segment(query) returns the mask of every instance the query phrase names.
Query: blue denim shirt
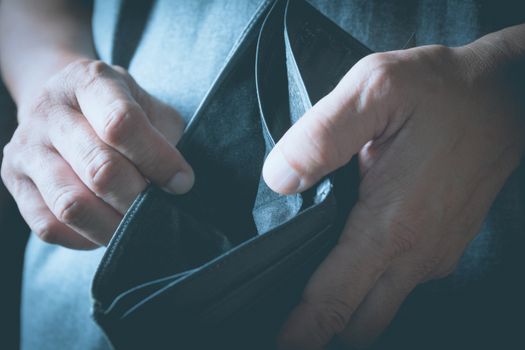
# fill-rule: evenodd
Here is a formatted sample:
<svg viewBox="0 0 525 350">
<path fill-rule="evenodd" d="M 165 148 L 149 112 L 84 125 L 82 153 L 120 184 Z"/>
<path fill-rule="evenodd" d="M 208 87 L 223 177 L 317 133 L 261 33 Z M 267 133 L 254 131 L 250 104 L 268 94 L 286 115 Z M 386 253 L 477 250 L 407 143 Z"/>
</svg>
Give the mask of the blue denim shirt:
<svg viewBox="0 0 525 350">
<path fill-rule="evenodd" d="M 129 66 L 130 72 L 146 90 L 175 107 L 185 118 L 189 119 L 220 69 L 233 45 L 247 23 L 264 0 L 177 1 L 157 0 L 153 5 L 146 28 Z M 491 29 L 483 21 L 484 7 L 475 1 L 384 1 L 312 0 L 312 4 L 347 31 L 374 51 L 401 49 L 415 31 L 417 45 L 435 44 L 460 45 L 470 42 Z M 95 1 L 93 24 L 94 40 L 98 54 L 105 61 L 111 61 L 115 33 L 121 0 Z"/>
</svg>

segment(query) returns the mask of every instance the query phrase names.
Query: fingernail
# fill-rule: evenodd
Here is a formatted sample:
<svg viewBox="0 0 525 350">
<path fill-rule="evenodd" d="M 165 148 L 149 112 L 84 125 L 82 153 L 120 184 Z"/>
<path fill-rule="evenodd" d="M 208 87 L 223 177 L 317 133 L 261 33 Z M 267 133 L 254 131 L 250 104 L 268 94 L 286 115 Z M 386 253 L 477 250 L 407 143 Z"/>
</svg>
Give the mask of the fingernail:
<svg viewBox="0 0 525 350">
<path fill-rule="evenodd" d="M 165 188 L 169 192 L 177 194 L 183 194 L 189 191 L 192 187 L 194 183 L 194 173 L 190 170 L 181 170 L 174 175 L 168 182 Z"/>
<path fill-rule="evenodd" d="M 302 181 L 298 173 L 288 163 L 281 152 L 278 148 L 274 148 L 268 156 L 263 167 L 263 177 L 268 186 L 275 191 L 280 193 L 287 194 L 295 193 L 302 190 Z"/>
</svg>

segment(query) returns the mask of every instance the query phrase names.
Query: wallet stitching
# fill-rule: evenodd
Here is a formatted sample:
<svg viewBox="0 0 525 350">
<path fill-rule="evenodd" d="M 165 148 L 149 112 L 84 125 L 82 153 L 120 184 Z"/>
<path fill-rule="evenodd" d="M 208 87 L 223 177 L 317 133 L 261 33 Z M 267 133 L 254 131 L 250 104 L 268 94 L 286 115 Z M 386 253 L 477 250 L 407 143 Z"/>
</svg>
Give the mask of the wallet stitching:
<svg viewBox="0 0 525 350">
<path fill-rule="evenodd" d="M 101 281 L 104 277 L 108 266 L 111 262 L 113 256 L 121 247 L 120 242 L 125 239 L 123 232 L 128 228 L 132 228 L 133 224 L 132 221 L 137 211 L 142 207 L 142 203 L 147 199 L 146 195 L 151 190 L 147 190 L 139 195 L 139 197 L 133 202 L 131 207 L 125 216 L 124 220 L 119 225 L 111 240 L 98 268 L 93 282 L 92 293 L 99 287 Z"/>
</svg>

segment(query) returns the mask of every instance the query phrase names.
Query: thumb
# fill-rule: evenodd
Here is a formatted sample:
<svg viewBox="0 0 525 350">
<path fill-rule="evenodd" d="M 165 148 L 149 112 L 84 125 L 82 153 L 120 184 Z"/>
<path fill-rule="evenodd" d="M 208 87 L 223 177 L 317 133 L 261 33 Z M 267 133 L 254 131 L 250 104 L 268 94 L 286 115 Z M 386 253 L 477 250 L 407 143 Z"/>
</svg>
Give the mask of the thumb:
<svg viewBox="0 0 525 350">
<path fill-rule="evenodd" d="M 381 134 L 386 127 L 388 111 L 384 110 L 389 104 L 383 102 L 386 91 L 390 90 L 386 75 L 389 70 L 381 69 L 370 69 L 370 65 L 365 63 L 371 61 L 368 56 L 349 71 L 336 88 L 317 103 L 287 131 L 268 156 L 263 168 L 263 177 L 270 188 L 279 193 L 288 194 L 304 191 L 330 172 L 346 164 L 368 141 Z"/>
</svg>

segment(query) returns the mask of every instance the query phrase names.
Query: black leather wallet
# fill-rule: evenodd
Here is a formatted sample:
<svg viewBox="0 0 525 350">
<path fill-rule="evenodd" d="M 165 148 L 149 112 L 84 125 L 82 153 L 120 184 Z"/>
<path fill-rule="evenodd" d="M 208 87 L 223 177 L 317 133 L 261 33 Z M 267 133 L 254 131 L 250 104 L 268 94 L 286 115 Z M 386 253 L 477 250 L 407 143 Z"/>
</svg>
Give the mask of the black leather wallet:
<svg viewBox="0 0 525 350">
<path fill-rule="evenodd" d="M 308 191 L 295 195 L 279 195 L 270 190 L 261 178 L 261 170 L 265 157 L 282 134 L 314 103 L 329 92 L 358 60 L 372 52 L 303 0 L 278 1 L 263 4 L 244 32 L 224 68 L 189 124 L 178 146 L 196 173 L 195 187 L 186 195 L 171 195 L 152 185 L 137 198 L 125 216 L 109 245 L 94 279 L 92 288 L 94 317 L 115 348 L 246 349 L 272 349 L 280 327 L 297 301 L 309 277 L 336 242 L 349 211 L 357 196 L 358 173 L 355 160 L 325 178 Z"/>
</svg>

